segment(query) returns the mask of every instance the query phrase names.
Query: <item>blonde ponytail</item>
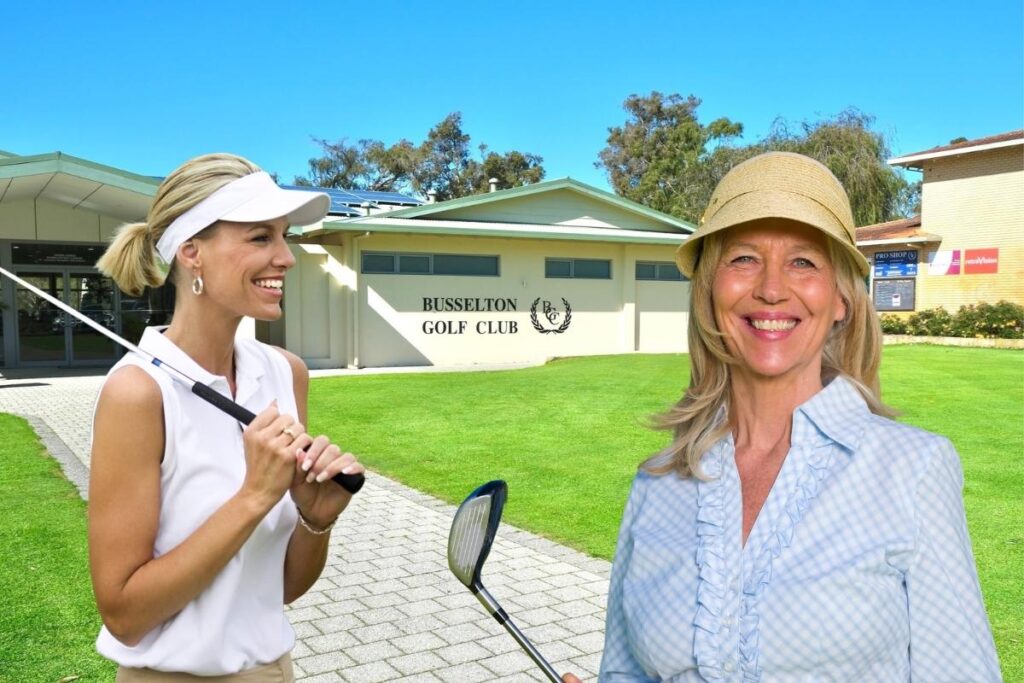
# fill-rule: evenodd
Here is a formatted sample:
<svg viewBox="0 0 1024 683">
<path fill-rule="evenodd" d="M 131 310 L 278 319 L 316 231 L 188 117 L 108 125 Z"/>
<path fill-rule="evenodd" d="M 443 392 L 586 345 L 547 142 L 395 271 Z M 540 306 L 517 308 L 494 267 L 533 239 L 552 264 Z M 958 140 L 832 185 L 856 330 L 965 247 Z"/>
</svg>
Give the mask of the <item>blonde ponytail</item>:
<svg viewBox="0 0 1024 683">
<path fill-rule="evenodd" d="M 164 283 L 165 276 L 156 263 L 156 253 L 151 239 L 148 223 L 127 223 L 120 227 L 112 242 L 96 264 L 97 269 L 114 280 L 118 287 L 127 294 L 136 297 L 141 295 L 147 286 L 156 287 Z"/>
</svg>

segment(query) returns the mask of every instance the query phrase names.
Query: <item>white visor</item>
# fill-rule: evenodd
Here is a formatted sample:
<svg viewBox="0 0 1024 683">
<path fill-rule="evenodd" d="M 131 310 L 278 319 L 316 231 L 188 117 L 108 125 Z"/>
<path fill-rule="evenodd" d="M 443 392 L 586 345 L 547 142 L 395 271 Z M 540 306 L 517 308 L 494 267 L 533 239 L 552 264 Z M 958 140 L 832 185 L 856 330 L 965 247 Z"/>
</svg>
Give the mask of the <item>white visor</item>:
<svg viewBox="0 0 1024 683">
<path fill-rule="evenodd" d="M 279 187 L 267 172 L 260 171 L 237 179 L 225 185 L 174 220 L 157 242 L 157 250 L 162 260 L 168 265 L 172 264 L 177 250 L 180 245 L 204 229 L 220 220 L 249 223 L 267 221 L 285 217 L 290 226 L 304 226 L 319 222 L 326 216 L 330 206 L 330 197 L 324 193 L 296 190 L 286 190 Z"/>
</svg>

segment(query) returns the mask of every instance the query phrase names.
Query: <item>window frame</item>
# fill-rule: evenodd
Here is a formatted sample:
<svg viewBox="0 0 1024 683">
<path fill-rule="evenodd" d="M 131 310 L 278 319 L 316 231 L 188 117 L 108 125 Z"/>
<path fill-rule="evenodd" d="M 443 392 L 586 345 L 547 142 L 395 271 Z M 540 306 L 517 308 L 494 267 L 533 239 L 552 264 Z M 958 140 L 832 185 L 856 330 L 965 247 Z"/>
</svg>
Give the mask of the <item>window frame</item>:
<svg viewBox="0 0 1024 683">
<path fill-rule="evenodd" d="M 575 279 L 598 280 L 604 280 L 613 281 L 614 277 L 612 259 L 588 258 L 566 257 L 545 257 L 545 264 L 544 273 L 545 279 Z M 602 277 L 580 276 L 576 274 L 576 262 L 595 262 L 606 263 L 608 266 L 608 277 Z M 548 264 L 551 262 L 569 262 L 569 274 L 565 276 L 559 275 L 550 275 L 548 271 Z"/>
<path fill-rule="evenodd" d="M 438 252 L 439 253 L 367 250 L 360 252 L 360 274 L 373 275 L 401 275 L 424 276 L 457 277 L 501 277 L 501 258 L 499 254 L 473 254 Z M 436 273 L 434 264 L 436 256 L 463 258 L 473 258 L 494 259 L 495 267 L 495 273 L 491 274 L 471 273 Z M 366 256 L 391 256 L 394 260 L 394 269 L 390 271 L 379 270 L 365 271 L 365 260 Z M 401 270 L 401 263 L 402 257 L 427 257 L 428 265 L 428 272 L 406 272 Z"/>
<path fill-rule="evenodd" d="M 678 270 L 678 266 L 674 262 L 668 261 L 636 260 L 634 270 L 634 278 L 636 281 L 651 282 L 687 282 L 690 280 Z M 679 277 L 673 278 L 665 278 L 660 276 L 661 267 L 670 266 L 674 268 Z M 641 277 L 636 271 L 641 265 L 654 267 L 654 277 Z"/>
</svg>

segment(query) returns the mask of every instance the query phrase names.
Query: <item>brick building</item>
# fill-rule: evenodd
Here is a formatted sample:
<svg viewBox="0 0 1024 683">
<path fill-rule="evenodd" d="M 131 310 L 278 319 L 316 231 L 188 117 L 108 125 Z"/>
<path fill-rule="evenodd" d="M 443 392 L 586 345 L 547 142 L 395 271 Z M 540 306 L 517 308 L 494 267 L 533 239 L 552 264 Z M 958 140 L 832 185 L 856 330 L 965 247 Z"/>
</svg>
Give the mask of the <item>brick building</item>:
<svg viewBox="0 0 1024 683">
<path fill-rule="evenodd" d="M 857 228 L 857 245 L 872 264 L 871 288 L 878 311 L 917 311 L 942 306 L 952 312 L 962 305 L 1006 300 L 1024 305 L 1024 129 L 947 145 L 890 159 L 889 164 L 923 172 L 921 216 Z"/>
</svg>

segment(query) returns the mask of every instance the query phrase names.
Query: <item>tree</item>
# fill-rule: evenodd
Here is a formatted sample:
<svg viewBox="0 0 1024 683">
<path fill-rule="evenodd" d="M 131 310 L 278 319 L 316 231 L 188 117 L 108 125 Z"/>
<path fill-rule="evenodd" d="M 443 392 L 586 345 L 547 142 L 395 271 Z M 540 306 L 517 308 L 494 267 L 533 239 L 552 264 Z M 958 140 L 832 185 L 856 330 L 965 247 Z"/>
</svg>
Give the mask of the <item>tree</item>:
<svg viewBox="0 0 1024 683">
<path fill-rule="evenodd" d="M 413 189 L 422 194 L 434 190 L 438 201 L 464 196 L 473 193 L 473 173 L 470 149 L 470 136 L 462 131 L 461 113 L 455 112 L 447 116 L 429 131 L 426 139 L 419 147 L 420 160 L 412 176 Z"/>
<path fill-rule="evenodd" d="M 621 195 L 655 209 L 694 221 L 698 218 L 707 202 L 709 181 L 707 159 L 713 148 L 742 134 L 742 125 L 725 118 L 716 119 L 706 126 L 697 119 L 697 110 L 702 101 L 691 95 L 685 98 L 678 94 L 667 95 L 654 91 L 648 96 L 630 95 L 623 104 L 629 118 L 623 126 L 610 128 L 606 147 L 599 154 L 598 168 L 604 167 L 614 190 Z"/>
<path fill-rule="evenodd" d="M 742 125 L 721 117 L 704 127 L 696 117 L 700 99 L 654 92 L 646 98 L 630 95 L 624 106 L 631 116 L 624 126 L 609 129 L 608 147 L 601 151 L 598 167 L 605 167 L 616 193 L 697 224 L 716 185 L 729 170 L 746 159 L 770 150 L 798 152 L 819 160 L 832 171 L 847 189 L 857 226 L 876 223 L 919 212 L 920 190 L 885 163 L 891 152 L 884 136 L 870 129 L 874 118 L 854 108 L 848 109 L 831 118 L 792 126 L 782 119 L 777 119 L 764 139 L 748 145 L 730 145 L 743 131 Z"/>
<path fill-rule="evenodd" d="M 886 140 L 883 134 L 870 130 L 875 118 L 854 108 L 848 108 L 832 118 L 816 122 L 803 122 L 793 131 L 785 121 L 777 120 L 764 141 L 758 145 L 757 149 L 791 151 L 812 157 L 827 166 L 844 186 L 849 197 L 856 225 L 860 226 L 883 222 L 907 215 L 919 201 L 919 192 L 885 161 L 892 156 Z"/>
<path fill-rule="evenodd" d="M 418 150 L 405 138 L 389 148 L 379 141 L 363 139 L 354 145 L 347 144 L 345 139 L 332 142 L 319 138 L 313 138 L 325 155 L 308 160 L 309 172 L 307 176 L 297 176 L 293 182 L 297 185 L 334 188 L 382 191 L 400 191 L 408 185 L 412 172 L 418 161 Z"/>
<path fill-rule="evenodd" d="M 542 156 L 516 151 L 500 154 L 490 151 L 486 144 L 479 145 L 480 160 L 474 159 L 471 152 L 471 137 L 462 130 L 462 114 L 454 111 L 429 130 L 425 140 L 418 145 L 404 139 L 391 146 L 375 140 L 361 140 L 351 146 L 343 139 L 333 142 L 314 137 L 324 156 L 310 159 L 308 175 L 295 177 L 295 185 L 417 193 L 424 196 L 431 190 L 439 201 L 487 191 L 490 177 L 497 178 L 501 187 L 513 187 L 542 180 L 545 174 Z"/>
<path fill-rule="evenodd" d="M 544 178 L 545 172 L 542 165 L 543 159 L 537 155 L 515 151 L 509 152 L 502 155 L 488 151 L 487 145 L 481 144 L 479 148 L 480 154 L 483 159 L 476 167 L 476 172 L 473 181 L 473 189 L 475 193 L 488 192 L 491 178 L 498 180 L 498 188 L 503 189 L 539 182 Z"/>
</svg>

